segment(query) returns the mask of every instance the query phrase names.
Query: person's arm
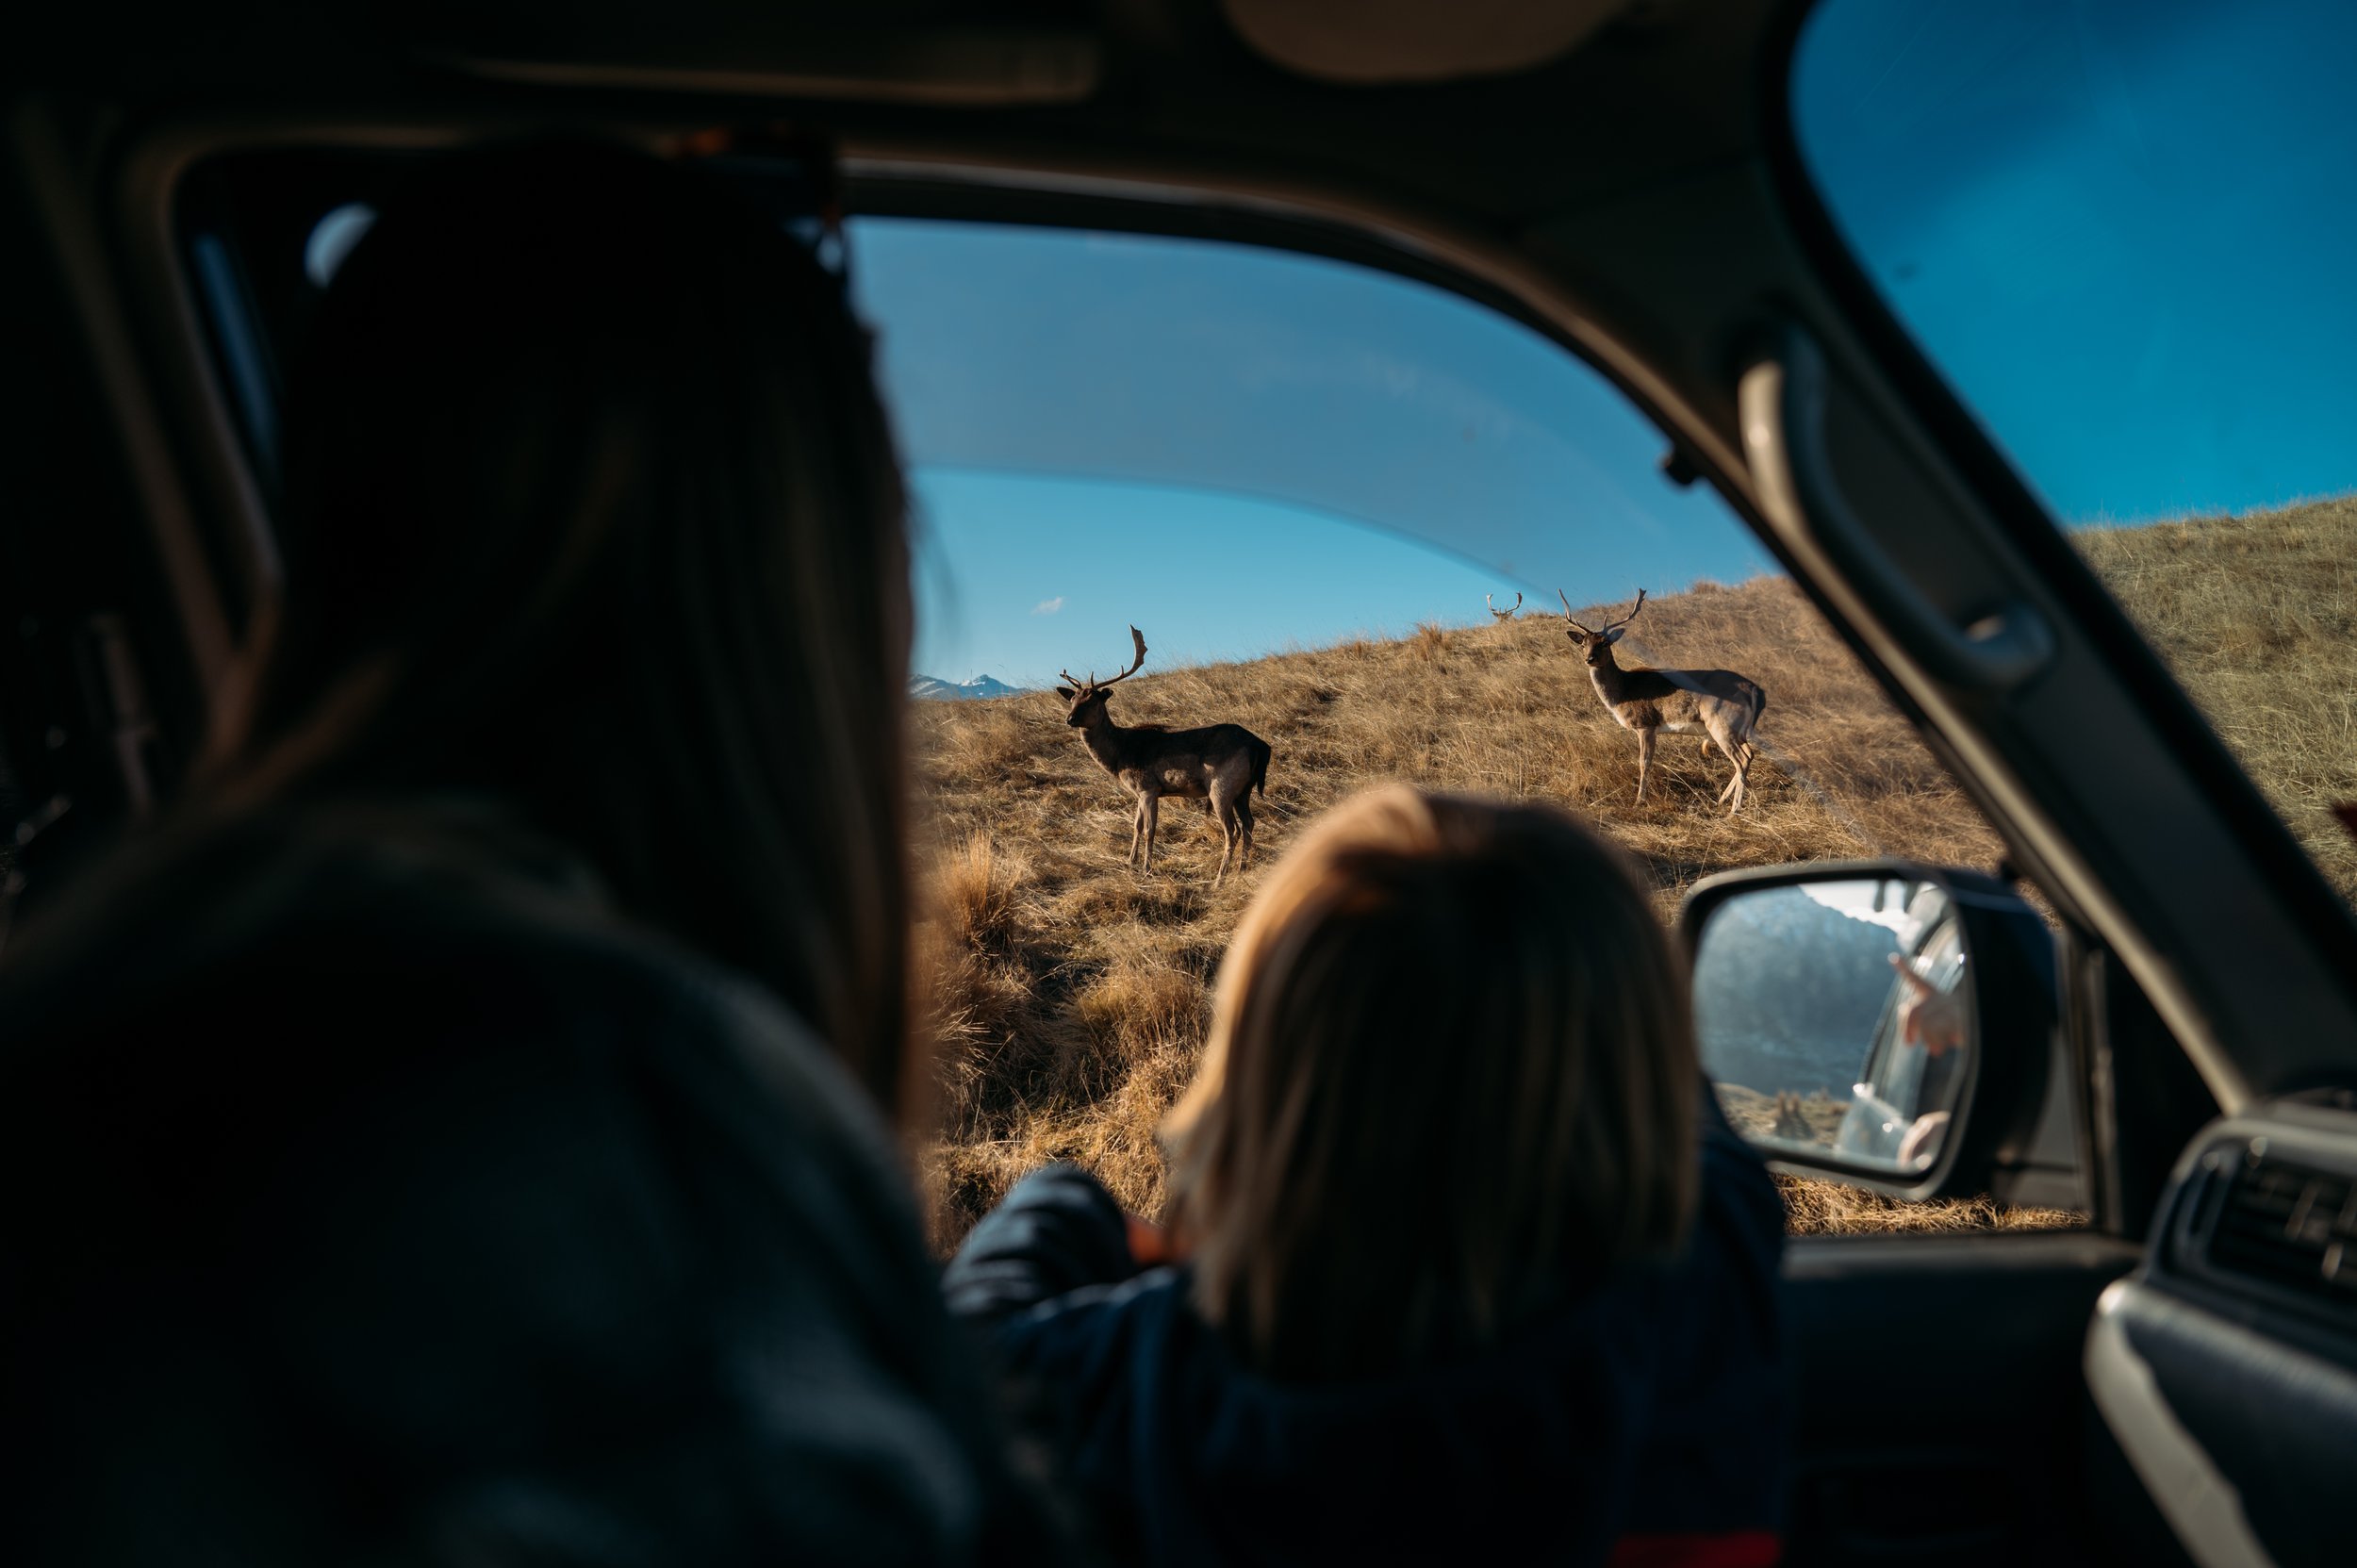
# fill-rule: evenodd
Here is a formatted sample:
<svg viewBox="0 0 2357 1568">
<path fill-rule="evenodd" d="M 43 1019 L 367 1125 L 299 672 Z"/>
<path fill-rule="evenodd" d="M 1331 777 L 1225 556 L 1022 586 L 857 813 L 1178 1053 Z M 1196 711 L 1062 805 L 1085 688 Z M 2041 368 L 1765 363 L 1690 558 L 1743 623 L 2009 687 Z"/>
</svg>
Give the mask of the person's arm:
<svg viewBox="0 0 2357 1568">
<path fill-rule="evenodd" d="M 1934 1057 L 1966 1045 L 1965 1001 L 1961 991 L 1943 991 L 1915 966 L 1917 961 L 1893 952 L 1888 960 L 1904 990 L 1897 1010 L 1898 1033 L 1904 1043 L 1920 1046 Z"/>
<path fill-rule="evenodd" d="M 971 1320 L 997 1321 L 1083 1286 L 1114 1282 L 1136 1273 L 1140 1266 L 1131 1246 L 1130 1221 L 1096 1179 L 1074 1164 L 1054 1164 L 1027 1176 L 977 1225 L 944 1273 L 943 1287 L 953 1315 Z"/>
</svg>

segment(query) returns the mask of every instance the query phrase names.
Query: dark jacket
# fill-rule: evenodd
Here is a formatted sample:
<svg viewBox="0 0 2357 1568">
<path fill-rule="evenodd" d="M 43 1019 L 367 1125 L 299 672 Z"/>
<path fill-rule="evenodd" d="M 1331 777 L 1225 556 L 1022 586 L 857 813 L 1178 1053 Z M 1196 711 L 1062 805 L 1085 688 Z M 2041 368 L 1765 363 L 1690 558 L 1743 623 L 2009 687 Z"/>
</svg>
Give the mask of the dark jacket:
<svg viewBox="0 0 2357 1568">
<path fill-rule="evenodd" d="M 1189 1306 L 1184 1268 L 1135 1269 L 1117 1206 L 1085 1172 L 1060 1165 L 1031 1175 L 977 1227 L 945 1279 L 953 1312 L 986 1326 L 1114 1548 L 1161 1562 L 1503 1561 L 1690 1563 L 1742 1568 L 1775 1557 L 1787 1420 L 1774 1312 L 1784 1211 L 1766 1170 L 1706 1103 L 1701 1212 L 1682 1256 L 1559 1299 L 1485 1353 L 1363 1384 L 1285 1384 L 1248 1371 Z"/>
<path fill-rule="evenodd" d="M 155 847 L 0 968 L 0 1555 L 9 1562 L 624 1564 L 1055 1560 L 1028 1492 L 1012 1475 L 962 1336 L 947 1318 L 888 1133 L 845 1074 L 766 994 L 619 921 L 573 863 L 463 807 L 430 815 L 342 808 L 213 828 Z"/>
</svg>

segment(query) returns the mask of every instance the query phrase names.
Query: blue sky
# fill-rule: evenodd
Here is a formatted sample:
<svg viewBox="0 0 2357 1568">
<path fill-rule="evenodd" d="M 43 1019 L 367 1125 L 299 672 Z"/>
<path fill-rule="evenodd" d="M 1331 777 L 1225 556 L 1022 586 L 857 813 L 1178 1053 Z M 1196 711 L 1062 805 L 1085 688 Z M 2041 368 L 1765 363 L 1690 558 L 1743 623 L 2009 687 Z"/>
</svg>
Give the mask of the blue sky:
<svg viewBox="0 0 2357 1568">
<path fill-rule="evenodd" d="M 928 470 L 919 474 L 920 510 L 933 536 L 918 578 L 927 652 L 937 656 L 916 668 L 950 680 L 986 671 L 1024 685 L 1042 685 L 1060 668 L 1110 676 L 1130 658 L 1127 625 L 1133 620 L 1148 635 L 1150 669 L 1172 664 L 1252 657 L 1289 645 L 1317 646 L 1356 629 L 1399 636 L 1424 619 L 1480 619 L 1484 595 L 1500 587 L 1501 574 L 1314 510 L 1217 492 L 970 470 Z M 961 665 L 955 649 L 991 649 L 987 664 Z M 1108 537 L 1109 519 L 1117 519 L 1124 536 Z"/>
<path fill-rule="evenodd" d="M 1043 685 L 1060 667 L 1114 668 L 1134 620 L 1162 664 L 1241 657 L 1437 620 L 1478 621 L 1485 591 L 1601 602 L 1770 569 L 1766 554 L 1707 488 L 1675 489 L 1655 470 L 1663 439 L 1588 367 L 1535 335 L 1442 291 L 1332 262 L 1209 243 L 998 226 L 863 219 L 853 237 L 856 275 L 921 511 L 919 670 Z M 2204 7 L 2157 0 L 1958 0 L 1931 7 L 1831 0 L 1809 25 L 1795 74 L 1795 118 L 1806 158 L 1870 275 L 2057 514 L 2069 522 L 2128 521 L 2266 505 L 2357 487 L 2357 121 L 2345 77 L 2357 54 L 2357 6 L 2264 0 Z"/>
<path fill-rule="evenodd" d="M 1438 289 L 1319 259 L 1199 242 L 1000 226 L 866 220 L 852 238 L 862 307 L 879 332 L 882 373 L 910 464 L 923 529 L 916 668 L 950 680 L 985 672 L 1023 685 L 1045 684 L 1060 668 L 1117 668 L 1132 621 L 1147 634 L 1154 668 L 1328 644 L 1358 632 L 1407 633 L 1418 620 L 1480 621 L 1485 592 L 1551 603 L 1559 585 L 1579 603 L 1754 574 L 1770 560 L 1712 492 L 1673 487 L 1656 470 L 1664 441 L 1595 371 L 1527 330 Z"/>
<path fill-rule="evenodd" d="M 1918 6 L 1832 0 L 1813 15 L 1799 50 L 1792 103 L 1801 145 L 1836 218 L 1886 296 L 2018 465 L 2067 521 L 2129 521 L 2269 505 L 2357 488 L 2357 6 L 2335 0 L 1958 0 Z"/>
</svg>

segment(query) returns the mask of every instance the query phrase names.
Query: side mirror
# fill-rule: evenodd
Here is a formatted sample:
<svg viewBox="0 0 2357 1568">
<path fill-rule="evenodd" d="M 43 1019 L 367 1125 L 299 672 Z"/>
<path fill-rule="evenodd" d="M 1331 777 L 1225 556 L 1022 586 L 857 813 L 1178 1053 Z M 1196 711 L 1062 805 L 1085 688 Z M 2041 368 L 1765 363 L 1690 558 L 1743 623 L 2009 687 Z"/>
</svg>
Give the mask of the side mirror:
<svg viewBox="0 0 2357 1568">
<path fill-rule="evenodd" d="M 2039 914 L 2003 883 L 1985 875 L 1889 860 L 1775 867 L 1719 874 L 1694 885 L 1677 922 L 1689 949 L 1699 1055 L 1731 1124 L 1764 1156 L 1784 1168 L 1824 1173 L 1905 1199 L 1988 1193 L 2024 1159 L 2036 1130 L 2063 1027 L 2055 938 Z"/>
</svg>

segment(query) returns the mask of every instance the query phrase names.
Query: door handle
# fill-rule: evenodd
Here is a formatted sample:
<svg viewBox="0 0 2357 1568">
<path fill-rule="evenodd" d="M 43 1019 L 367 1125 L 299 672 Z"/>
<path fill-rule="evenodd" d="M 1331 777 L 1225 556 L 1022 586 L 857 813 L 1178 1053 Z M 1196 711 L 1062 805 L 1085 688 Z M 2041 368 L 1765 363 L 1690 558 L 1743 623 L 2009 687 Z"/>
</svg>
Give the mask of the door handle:
<svg viewBox="0 0 2357 1568">
<path fill-rule="evenodd" d="M 1823 355 L 1813 338 L 1796 324 L 1780 325 L 1768 354 L 1746 368 L 1739 384 L 1739 411 L 1745 454 L 1762 507 L 1780 526 L 1814 538 L 1884 622 L 1902 634 L 1900 640 L 1939 681 L 1991 695 L 2014 689 L 2042 671 L 2052 659 L 2056 640 L 2042 615 L 2016 597 L 2003 597 L 1961 626 L 1932 602 L 1896 565 L 1852 511 L 1835 475 L 1824 437 L 1827 376 Z"/>
</svg>

